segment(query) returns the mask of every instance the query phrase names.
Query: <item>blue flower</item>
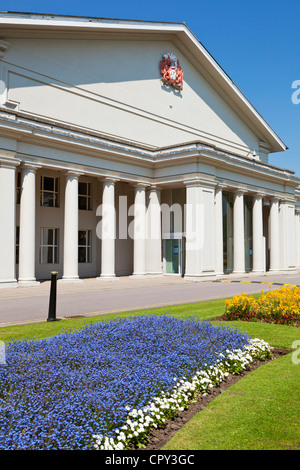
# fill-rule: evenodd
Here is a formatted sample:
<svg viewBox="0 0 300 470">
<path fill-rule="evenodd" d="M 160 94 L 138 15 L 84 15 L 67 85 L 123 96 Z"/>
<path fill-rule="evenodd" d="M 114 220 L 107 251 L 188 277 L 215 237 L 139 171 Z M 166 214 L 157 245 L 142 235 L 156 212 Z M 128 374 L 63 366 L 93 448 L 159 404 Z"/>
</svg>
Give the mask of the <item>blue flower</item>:
<svg viewBox="0 0 300 470">
<path fill-rule="evenodd" d="M 16 341 L 6 345 L 6 367 L 0 367 L 0 450 L 33 449 L 92 449 L 94 445 L 93 434 L 99 434 L 109 437 L 113 436 L 116 428 L 121 429 L 127 422 L 128 409 L 141 409 L 162 393 L 170 393 L 174 388 L 174 377 L 191 379 L 197 371 L 215 365 L 221 354 L 226 355 L 227 350 L 243 349 L 249 344 L 249 337 L 233 329 L 214 326 L 210 323 L 190 318 L 184 320 L 166 315 L 142 315 L 110 321 L 90 324 L 80 331 L 62 334 L 49 339 Z"/>
</svg>

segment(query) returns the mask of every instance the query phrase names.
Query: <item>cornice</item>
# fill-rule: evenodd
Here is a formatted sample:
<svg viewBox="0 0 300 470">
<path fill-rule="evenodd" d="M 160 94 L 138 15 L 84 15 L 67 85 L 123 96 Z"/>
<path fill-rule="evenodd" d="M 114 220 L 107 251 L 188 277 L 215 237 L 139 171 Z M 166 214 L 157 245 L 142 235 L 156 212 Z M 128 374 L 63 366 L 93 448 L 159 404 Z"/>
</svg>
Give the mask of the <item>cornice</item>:
<svg viewBox="0 0 300 470">
<path fill-rule="evenodd" d="M 35 120 L 19 116 L 18 112 L 7 111 L 0 107 L 0 129 L 5 137 L 11 137 L 19 141 L 50 147 L 98 158 L 102 156 L 109 160 L 125 162 L 130 165 L 136 165 L 153 170 L 181 165 L 190 162 L 204 162 L 216 168 L 223 168 L 239 173 L 288 184 L 296 188 L 300 183 L 300 179 L 296 177 L 293 171 L 281 168 L 259 161 L 255 156 L 245 157 L 227 153 L 214 147 L 209 146 L 197 141 L 158 149 L 148 148 L 120 140 L 111 140 L 98 135 L 91 135 L 86 131 L 68 127 L 63 127 L 44 121 Z"/>
</svg>

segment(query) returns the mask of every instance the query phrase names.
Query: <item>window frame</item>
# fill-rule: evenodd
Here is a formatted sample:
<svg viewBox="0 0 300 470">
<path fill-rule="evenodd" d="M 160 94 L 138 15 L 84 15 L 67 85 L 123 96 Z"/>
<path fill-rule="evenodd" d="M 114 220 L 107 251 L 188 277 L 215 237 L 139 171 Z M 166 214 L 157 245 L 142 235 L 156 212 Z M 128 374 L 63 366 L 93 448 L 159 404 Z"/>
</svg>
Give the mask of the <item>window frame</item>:
<svg viewBox="0 0 300 470">
<path fill-rule="evenodd" d="M 21 194 L 21 176 L 22 176 L 20 171 L 17 171 L 16 176 L 16 204 L 20 204 Z"/>
<path fill-rule="evenodd" d="M 91 182 L 87 181 L 79 181 L 78 186 L 78 210 L 80 210 L 91 211 L 92 209 L 92 197 L 91 199 L 92 187 Z M 80 185 L 82 185 L 82 184 L 86 185 L 87 191 L 86 189 L 86 193 L 81 193 L 80 190 Z M 80 201 L 85 201 L 84 206 L 86 207 L 80 207 Z"/>
<path fill-rule="evenodd" d="M 86 229 L 82 229 L 84 230 L 78 230 L 78 263 L 87 264 L 92 262 L 92 242 L 91 244 L 92 236 L 92 230 Z M 80 241 L 80 235 L 79 237 L 80 232 L 85 232 L 86 235 L 85 240 L 86 238 L 86 242 L 84 245 L 79 243 Z M 84 249 L 85 257 L 85 261 L 80 261 L 80 257 L 79 253 L 80 249 Z"/>
<path fill-rule="evenodd" d="M 49 227 L 41 227 L 40 230 L 40 264 L 44 264 L 42 265 L 49 264 L 53 265 L 55 264 L 59 264 L 59 228 Z M 53 243 L 51 244 L 44 244 L 43 242 L 45 238 L 43 234 L 43 230 L 53 231 L 53 233 L 52 237 Z M 44 260 L 44 253 L 43 249 L 45 248 L 53 250 L 52 251 L 52 262 L 48 262 L 48 250 L 46 256 L 47 260 Z"/>
<path fill-rule="evenodd" d="M 15 248 L 16 264 L 19 264 L 19 242 L 20 230 L 20 226 L 16 226 L 16 246 Z"/>
<path fill-rule="evenodd" d="M 41 175 L 40 182 L 40 206 L 43 207 L 47 207 L 58 208 L 60 207 L 60 203 L 59 198 L 60 197 L 59 190 L 59 177 L 46 175 Z M 53 180 L 53 190 L 48 190 L 44 188 L 44 182 L 45 178 L 49 178 Z M 53 200 L 53 205 L 45 204 L 44 201 L 44 197 L 45 193 L 51 194 L 53 195 L 52 202 Z"/>
</svg>

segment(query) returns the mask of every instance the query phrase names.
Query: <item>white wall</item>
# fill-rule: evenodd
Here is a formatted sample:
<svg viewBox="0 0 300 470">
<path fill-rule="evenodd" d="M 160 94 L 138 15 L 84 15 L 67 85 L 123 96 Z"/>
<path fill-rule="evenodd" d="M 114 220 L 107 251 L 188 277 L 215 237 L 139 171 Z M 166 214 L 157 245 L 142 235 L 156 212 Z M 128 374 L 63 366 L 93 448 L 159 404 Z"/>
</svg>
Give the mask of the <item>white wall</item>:
<svg viewBox="0 0 300 470">
<path fill-rule="evenodd" d="M 231 152 L 246 155 L 251 148 L 259 152 L 258 139 L 227 104 L 223 99 L 200 74 L 196 68 L 172 42 L 163 41 L 77 40 L 9 38 L 9 47 L 3 62 L 2 78 L 7 84 L 7 99 L 17 104 L 17 109 L 27 113 L 53 119 L 58 122 L 84 127 L 90 131 L 98 131 L 108 136 L 118 137 L 152 147 L 172 145 L 199 140 Z M 170 51 L 177 55 L 184 72 L 184 87 L 181 93 L 161 85 L 159 65 L 163 53 Z"/>
</svg>

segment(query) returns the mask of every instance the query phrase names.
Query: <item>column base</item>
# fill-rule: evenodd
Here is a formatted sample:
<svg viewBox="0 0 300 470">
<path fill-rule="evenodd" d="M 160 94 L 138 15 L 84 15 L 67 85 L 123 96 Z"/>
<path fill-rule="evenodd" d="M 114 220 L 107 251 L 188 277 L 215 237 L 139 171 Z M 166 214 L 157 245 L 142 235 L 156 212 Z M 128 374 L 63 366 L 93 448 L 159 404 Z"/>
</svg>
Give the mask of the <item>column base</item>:
<svg viewBox="0 0 300 470">
<path fill-rule="evenodd" d="M 214 273 L 211 274 L 207 273 L 204 273 L 200 274 L 185 274 L 183 278 L 185 280 L 191 281 L 198 282 L 210 281 L 217 278 L 216 274 Z"/>
<path fill-rule="evenodd" d="M 80 283 L 84 281 L 78 277 L 73 277 L 75 278 L 69 277 L 62 277 L 62 279 L 59 279 L 58 282 L 61 283 Z"/>
<path fill-rule="evenodd" d="M 152 278 L 163 277 L 164 275 L 164 273 L 160 272 L 148 272 L 146 275 L 147 278 Z"/>
<path fill-rule="evenodd" d="M 32 287 L 39 286 L 40 284 L 40 282 L 35 280 L 36 279 L 19 279 L 18 282 L 19 287 Z"/>
<path fill-rule="evenodd" d="M 240 277 L 246 277 L 249 275 L 244 271 L 240 271 L 242 272 L 237 271 L 235 272 L 233 272 L 228 275 L 228 276 L 237 278 Z"/>
<path fill-rule="evenodd" d="M 16 288 L 18 287 L 18 283 L 16 279 L 13 279 L 9 280 L 0 280 L 0 289 L 3 288 Z"/>
<path fill-rule="evenodd" d="M 221 279 L 226 277 L 227 276 L 223 273 L 225 272 L 216 272 L 215 276 L 216 276 L 217 279 Z"/>
<path fill-rule="evenodd" d="M 100 276 L 96 278 L 96 280 L 105 281 L 118 281 L 121 279 L 118 277 L 115 276 L 117 275 L 100 275 Z"/>
<path fill-rule="evenodd" d="M 265 274 L 295 274 L 299 271 L 295 268 L 282 268 L 284 269 L 278 269 L 270 270 Z"/>
<path fill-rule="evenodd" d="M 263 270 L 255 270 L 257 271 L 252 271 L 248 273 L 250 277 L 251 276 L 257 276 L 257 275 L 261 276 L 264 275 L 262 276 L 266 275 L 266 272 Z"/>
<path fill-rule="evenodd" d="M 147 277 L 147 273 L 133 273 L 133 274 L 129 276 L 129 278 L 138 279 L 145 279 Z"/>
</svg>

